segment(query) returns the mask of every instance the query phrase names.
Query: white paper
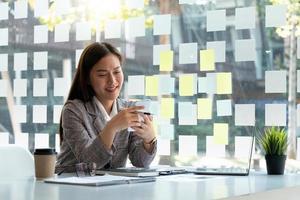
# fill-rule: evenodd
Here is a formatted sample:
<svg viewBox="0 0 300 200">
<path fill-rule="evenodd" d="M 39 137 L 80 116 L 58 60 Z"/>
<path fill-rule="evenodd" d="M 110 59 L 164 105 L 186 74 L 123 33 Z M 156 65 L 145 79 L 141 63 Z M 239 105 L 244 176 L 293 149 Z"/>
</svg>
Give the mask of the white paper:
<svg viewBox="0 0 300 200">
<path fill-rule="evenodd" d="M 14 70 L 17 71 L 24 71 L 22 70 L 26 71 L 27 69 L 27 55 L 28 57 L 27 53 L 15 53 L 14 56 Z"/>
<path fill-rule="evenodd" d="M 212 95 L 212 94 L 216 94 L 216 89 L 217 91 L 216 84 L 216 73 L 207 73 L 207 78 L 206 76 L 207 84 L 206 82 L 207 86 L 207 94 Z"/>
<path fill-rule="evenodd" d="M 300 104 L 297 104 L 297 127 L 300 127 Z M 300 145 L 299 148 L 300 150 Z M 299 154 L 299 156 L 300 156 L 300 155 Z"/>
<path fill-rule="evenodd" d="M 79 22 L 77 23 L 76 24 L 76 41 L 92 40 L 91 39 L 91 25 L 87 22 Z"/>
<path fill-rule="evenodd" d="M 126 39 L 129 38 L 131 38 L 145 36 L 145 17 L 143 16 L 139 16 L 141 17 L 134 17 L 130 18 L 125 21 L 125 33 Z"/>
<path fill-rule="evenodd" d="M 217 116 L 231 116 L 232 114 L 232 109 L 231 100 L 229 99 L 225 100 L 218 100 L 216 101 L 217 109 Z"/>
<path fill-rule="evenodd" d="M 214 137 L 212 136 L 206 136 L 206 157 L 225 157 L 225 145 L 223 144 L 215 144 L 214 139 Z"/>
<path fill-rule="evenodd" d="M 70 0 L 57 0 L 56 2 L 55 0 L 56 7 L 55 11 L 56 15 L 63 15 L 68 14 L 71 8 L 71 4 Z"/>
<path fill-rule="evenodd" d="M 126 0 L 125 3 L 126 6 L 130 9 L 143 9 L 144 7 L 144 0 Z"/>
<path fill-rule="evenodd" d="M 286 93 L 287 83 L 287 71 L 283 70 L 278 70 L 280 71 L 265 71 L 265 93 Z"/>
<path fill-rule="evenodd" d="M 157 155 L 167 155 L 167 156 L 171 155 L 170 148 L 170 140 L 168 139 L 164 139 L 158 138 L 157 141 Z"/>
<path fill-rule="evenodd" d="M 15 2 L 14 3 L 14 18 L 16 19 L 27 18 L 28 14 L 28 4 L 27 0 L 19 0 Z"/>
<path fill-rule="evenodd" d="M 27 79 L 14 79 L 13 93 L 15 97 L 26 97 L 27 95 Z"/>
<path fill-rule="evenodd" d="M 213 49 L 215 53 L 215 62 L 225 62 L 226 56 L 226 42 L 224 41 L 214 41 L 210 42 L 207 42 L 207 49 Z"/>
<path fill-rule="evenodd" d="M 206 21 L 207 29 L 208 33 L 210 31 L 225 31 L 226 29 L 226 11 L 224 10 L 214 10 L 212 11 L 207 11 L 207 19 Z"/>
<path fill-rule="evenodd" d="M 60 153 L 60 135 L 59 134 L 55 134 L 55 151 L 58 153 Z"/>
<path fill-rule="evenodd" d="M 145 95 L 145 76 L 143 75 L 137 75 L 133 76 L 128 76 L 128 95 Z"/>
<path fill-rule="evenodd" d="M 0 46 L 7 46 L 8 44 L 8 28 L 0 28 Z"/>
<path fill-rule="evenodd" d="M 174 125 L 172 124 L 162 124 L 160 125 L 159 126 L 159 138 L 161 139 L 174 140 Z"/>
<path fill-rule="evenodd" d="M 300 139 L 298 136 L 297 139 L 297 160 L 300 160 Z"/>
<path fill-rule="evenodd" d="M 104 29 L 105 35 L 105 39 L 120 38 L 121 36 L 121 28 L 122 24 L 121 20 L 117 19 L 113 20 L 107 20 L 105 26 L 105 31 Z"/>
<path fill-rule="evenodd" d="M 35 139 L 35 143 L 34 147 L 37 148 L 49 148 L 49 134 L 47 133 L 35 133 L 34 135 Z"/>
<path fill-rule="evenodd" d="M 300 70 L 297 70 L 297 93 L 300 93 Z"/>
<path fill-rule="evenodd" d="M 33 69 L 36 70 L 47 70 L 48 68 L 48 52 L 46 51 L 42 51 L 44 52 L 34 52 Z"/>
<path fill-rule="evenodd" d="M 193 104 L 190 102 L 178 102 L 178 116 L 179 120 L 178 124 L 181 125 L 197 125 L 197 105 Z"/>
<path fill-rule="evenodd" d="M 238 126 L 255 126 L 255 104 L 235 104 L 235 125 Z"/>
<path fill-rule="evenodd" d="M 256 8 L 254 7 L 246 7 L 242 8 L 236 8 L 235 11 L 235 27 L 237 30 L 242 29 L 255 29 L 255 23 L 256 19 L 255 14 Z"/>
<path fill-rule="evenodd" d="M 278 27 L 286 25 L 286 18 L 287 6 L 283 4 L 281 5 L 267 5 L 265 9 L 266 15 L 265 19 L 266 21 L 265 25 L 267 26 L 265 27 Z"/>
<path fill-rule="evenodd" d="M 48 41 L 48 29 L 47 25 L 36 25 L 38 26 L 34 26 L 34 43 L 36 44 L 43 43 L 47 43 Z"/>
<path fill-rule="evenodd" d="M 33 112 L 32 110 L 33 115 L 33 119 L 32 122 L 35 123 L 47 123 L 47 106 L 45 105 L 34 105 L 32 106 Z"/>
<path fill-rule="evenodd" d="M 196 3 L 196 0 L 179 0 L 179 4 L 191 4 L 189 5 Z"/>
<path fill-rule="evenodd" d="M 68 42 L 69 40 L 69 34 L 70 28 L 70 24 L 59 24 L 55 26 L 54 41 L 57 42 Z"/>
<path fill-rule="evenodd" d="M 0 79 L 0 89 L 1 87 L 0 92 L 0 97 L 7 97 L 8 95 L 8 80 L 6 80 Z"/>
<path fill-rule="evenodd" d="M 0 132 L 0 145 L 8 145 L 9 143 L 9 133 L 7 132 Z"/>
<path fill-rule="evenodd" d="M 153 35 L 170 35 L 171 33 L 171 16 L 170 14 L 167 14 L 163 15 L 154 15 L 153 18 Z"/>
<path fill-rule="evenodd" d="M 265 126 L 286 126 L 287 118 L 286 120 L 286 115 L 287 109 L 286 104 L 265 104 Z"/>
<path fill-rule="evenodd" d="M 236 40 L 235 43 L 235 60 L 236 62 L 247 61 L 255 61 L 256 59 L 256 55 L 255 40 L 253 39 L 246 39 L 244 40 Z"/>
<path fill-rule="evenodd" d="M 34 97 L 38 97 L 47 96 L 47 78 L 34 78 L 33 81 L 33 95 Z"/>
<path fill-rule="evenodd" d="M 9 7 L 8 2 L 0 2 L 0 21 L 3 20 L 7 20 L 8 18 L 8 13 Z"/>
<path fill-rule="evenodd" d="M 28 133 L 18 133 L 20 134 L 16 134 L 15 139 L 15 144 L 21 146 L 26 149 L 28 149 Z"/>
<path fill-rule="evenodd" d="M 297 58 L 300 59 L 300 37 L 297 37 Z"/>
<path fill-rule="evenodd" d="M 0 71 L 8 71 L 8 54 L 0 54 Z"/>
<path fill-rule="evenodd" d="M 54 92 L 54 96 L 61 96 L 63 97 L 68 95 L 68 92 L 70 87 L 68 79 L 64 78 L 54 78 L 54 89 L 53 87 Z"/>
<path fill-rule="evenodd" d="M 207 77 L 198 77 L 198 93 L 207 93 Z"/>
<path fill-rule="evenodd" d="M 251 148 L 252 142 L 252 137 L 246 136 L 235 136 L 235 158 L 242 159 L 249 159 L 250 155 Z"/>
<path fill-rule="evenodd" d="M 79 64 L 80 57 L 84 49 L 76 49 L 76 59 L 75 57 L 76 61 L 76 69 L 78 66 L 78 62 Z"/>
<path fill-rule="evenodd" d="M 37 17 L 48 15 L 48 0 L 37 0 L 36 2 L 35 0 L 34 16 Z"/>
<path fill-rule="evenodd" d="M 165 44 L 161 45 L 153 45 L 153 65 L 159 65 L 160 63 L 160 53 L 166 51 L 167 51 L 171 49 L 170 44 Z"/>
<path fill-rule="evenodd" d="M 179 135 L 179 156 L 197 156 L 197 136 L 193 135 Z"/>
<path fill-rule="evenodd" d="M 53 108 L 53 123 L 54 123 L 58 124 L 60 121 L 61 113 L 63 106 L 61 105 L 54 105 Z"/>
<path fill-rule="evenodd" d="M 25 105 L 14 105 L 14 112 L 15 116 L 14 114 L 17 123 L 26 123 L 27 121 L 27 106 Z"/>
<path fill-rule="evenodd" d="M 162 95 L 169 95 L 175 92 L 174 89 L 175 91 L 175 78 L 171 77 L 169 76 L 171 75 L 164 75 L 160 74 L 159 77 L 159 94 Z"/>
<path fill-rule="evenodd" d="M 198 53 L 197 49 L 198 44 L 196 43 L 183 43 L 179 44 L 179 64 L 188 64 L 197 63 L 198 61 Z"/>
</svg>

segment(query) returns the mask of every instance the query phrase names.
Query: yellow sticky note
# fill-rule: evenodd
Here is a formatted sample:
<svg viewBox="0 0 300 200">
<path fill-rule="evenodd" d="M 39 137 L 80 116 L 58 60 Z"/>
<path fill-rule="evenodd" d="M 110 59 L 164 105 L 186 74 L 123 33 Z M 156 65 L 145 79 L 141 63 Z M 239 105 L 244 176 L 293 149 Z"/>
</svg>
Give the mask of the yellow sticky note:
<svg viewBox="0 0 300 200">
<path fill-rule="evenodd" d="M 214 123 L 213 129 L 214 133 L 213 132 L 214 143 L 217 144 L 222 144 L 227 145 L 228 143 L 228 124 L 226 123 Z"/>
<path fill-rule="evenodd" d="M 160 71 L 172 71 L 173 69 L 173 51 L 164 51 L 160 52 Z"/>
<path fill-rule="evenodd" d="M 220 72 L 222 73 L 217 73 L 216 79 L 217 85 L 217 94 L 232 94 L 232 77 L 231 72 Z"/>
<path fill-rule="evenodd" d="M 182 74 L 184 75 L 180 75 L 179 80 L 179 95 L 182 96 L 193 96 L 194 94 L 194 86 L 195 82 L 194 81 L 194 76 L 195 78 L 194 74 Z"/>
<path fill-rule="evenodd" d="M 162 118 L 169 119 L 174 118 L 174 98 L 162 98 L 161 100 L 160 113 Z"/>
<path fill-rule="evenodd" d="M 158 89 L 159 81 L 158 76 L 146 76 L 145 79 L 145 95 L 148 96 L 158 96 Z"/>
<path fill-rule="evenodd" d="M 197 99 L 198 111 L 198 119 L 212 119 L 212 99 L 208 98 L 199 98 Z"/>
<path fill-rule="evenodd" d="M 215 69 L 215 53 L 213 49 L 208 49 L 206 50 L 200 50 L 200 71 L 214 71 Z"/>
</svg>

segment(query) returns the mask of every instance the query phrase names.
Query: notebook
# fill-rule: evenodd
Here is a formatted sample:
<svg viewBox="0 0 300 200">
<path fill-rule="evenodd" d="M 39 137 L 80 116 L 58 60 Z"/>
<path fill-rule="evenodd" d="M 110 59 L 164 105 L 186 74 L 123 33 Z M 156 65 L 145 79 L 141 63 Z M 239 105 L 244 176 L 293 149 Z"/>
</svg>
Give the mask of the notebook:
<svg viewBox="0 0 300 200">
<path fill-rule="evenodd" d="M 158 176 L 159 174 L 159 172 L 155 169 L 144 168 L 128 167 L 130 168 L 125 168 L 107 169 L 109 170 L 104 169 L 100 169 L 96 170 L 96 174 L 99 175 L 107 174 L 121 176 L 138 177 L 149 177 Z"/>
</svg>

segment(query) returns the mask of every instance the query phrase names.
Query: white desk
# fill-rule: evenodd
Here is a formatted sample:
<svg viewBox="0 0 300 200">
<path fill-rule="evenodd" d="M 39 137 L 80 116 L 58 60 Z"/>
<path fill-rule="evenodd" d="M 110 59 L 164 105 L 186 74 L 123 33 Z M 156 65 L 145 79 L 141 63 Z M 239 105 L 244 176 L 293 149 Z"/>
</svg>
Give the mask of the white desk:
<svg viewBox="0 0 300 200">
<path fill-rule="evenodd" d="M 189 200 L 229 198 L 236 199 L 250 199 L 249 195 L 257 195 L 261 194 L 272 195 L 272 189 L 275 193 L 281 193 L 279 189 L 288 191 L 292 190 L 300 195 L 300 179 L 300 175 L 269 176 L 265 174 L 253 173 L 249 176 L 241 177 L 232 177 L 219 176 L 215 178 L 208 178 L 208 176 L 186 175 L 177 176 L 159 177 L 156 182 L 137 184 L 120 185 L 100 187 L 79 186 L 59 184 L 50 184 L 39 181 L 31 180 L 7 180 L 0 179 L 0 199 L 11 200 L 18 199 L 23 200 L 51 200 L 66 199 L 74 200 L 78 199 L 101 200 L 115 200 L 119 199 L 126 200 L 145 200 L 149 199 L 168 200 L 175 200 L 180 199 Z M 273 195 L 272 200 L 281 199 L 279 196 Z M 294 186 L 299 186 L 298 188 L 289 188 Z M 246 195 L 246 198 L 242 196 L 240 195 Z M 252 199 L 258 199 L 257 197 Z"/>
</svg>

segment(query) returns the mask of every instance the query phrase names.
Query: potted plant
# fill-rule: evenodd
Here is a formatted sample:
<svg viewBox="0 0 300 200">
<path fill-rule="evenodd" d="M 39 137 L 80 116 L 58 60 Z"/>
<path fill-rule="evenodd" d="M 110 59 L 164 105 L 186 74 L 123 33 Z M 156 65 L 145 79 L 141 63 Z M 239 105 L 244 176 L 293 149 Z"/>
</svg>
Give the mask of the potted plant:
<svg viewBox="0 0 300 200">
<path fill-rule="evenodd" d="M 263 134 L 260 134 L 258 138 L 259 143 L 262 149 L 265 153 L 265 157 L 267 169 L 268 174 L 284 174 L 285 163 L 286 159 L 286 153 L 288 144 L 287 143 L 287 134 L 285 129 L 283 128 L 276 127 L 272 127 L 270 128 L 266 128 Z"/>
</svg>

